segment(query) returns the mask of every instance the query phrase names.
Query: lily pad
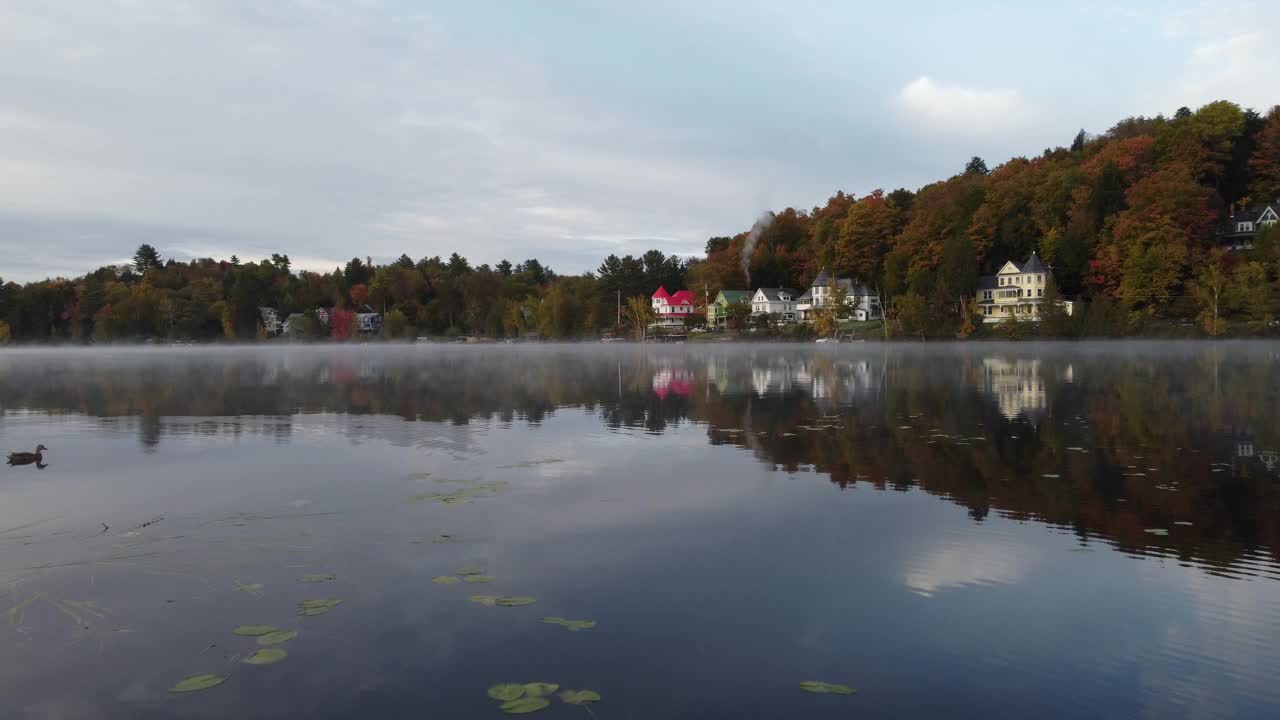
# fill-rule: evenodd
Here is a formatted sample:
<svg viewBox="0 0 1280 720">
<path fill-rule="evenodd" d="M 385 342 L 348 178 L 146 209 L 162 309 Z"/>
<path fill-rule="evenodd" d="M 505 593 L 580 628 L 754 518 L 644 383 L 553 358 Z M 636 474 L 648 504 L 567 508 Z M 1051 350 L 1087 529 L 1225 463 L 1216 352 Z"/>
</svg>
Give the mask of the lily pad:
<svg viewBox="0 0 1280 720">
<path fill-rule="evenodd" d="M 521 697 L 525 694 L 525 687 L 520 684 L 509 683 L 492 686 L 487 690 L 487 694 L 491 698 L 505 702 L 515 700 Z"/>
<path fill-rule="evenodd" d="M 272 664 L 286 658 L 288 653 L 285 650 L 277 648 L 261 648 L 256 651 L 254 655 L 244 659 L 242 662 L 247 664 L 262 665 Z"/>
<path fill-rule="evenodd" d="M 170 688 L 169 692 L 178 693 L 193 692 L 208 689 L 217 686 L 226 680 L 226 676 L 220 676 L 206 673 L 190 676 L 180 681 Z"/>
<path fill-rule="evenodd" d="M 856 693 L 856 690 L 846 685 L 829 683 L 818 681 L 805 681 L 800 683 L 801 689 L 811 693 L 824 694 L 852 695 Z"/>
<path fill-rule="evenodd" d="M 533 712 L 544 709 L 550 705 L 550 701 L 542 697 L 523 697 L 521 698 L 503 703 L 500 708 L 504 713 L 511 714 L 524 714 Z"/>
<path fill-rule="evenodd" d="M 336 579 L 336 575 L 331 573 L 316 573 L 312 574 L 305 574 L 298 578 L 299 582 L 313 583 L 326 582 L 331 581 Z"/>
<path fill-rule="evenodd" d="M 1144 530 L 1146 533 L 1158 536 L 1166 536 L 1169 534 L 1167 529 L 1149 528 Z"/>
<path fill-rule="evenodd" d="M 601 700 L 601 696 L 597 692 L 589 690 L 566 690 L 558 695 L 564 703 L 575 705 L 584 705 Z"/>
<path fill-rule="evenodd" d="M 523 596 L 504 596 L 496 599 L 496 605 L 506 607 L 524 606 L 532 604 L 536 602 L 535 597 Z"/>
<path fill-rule="evenodd" d="M 278 630 L 265 634 L 257 638 L 258 645 L 268 646 L 279 644 L 293 639 L 298 636 L 298 630 L 288 631 Z"/>
<path fill-rule="evenodd" d="M 451 576 L 439 576 L 431 578 L 433 583 L 446 585 L 451 584 L 456 584 L 459 582 L 458 578 Z"/>
<path fill-rule="evenodd" d="M 235 635 L 252 637 L 265 635 L 278 630 L 274 626 L 268 625 L 242 625 L 235 628 L 233 632 Z"/>
<path fill-rule="evenodd" d="M 457 570 L 456 575 L 462 576 L 481 575 L 484 571 L 483 569 L 475 566 L 468 566 Z"/>
<path fill-rule="evenodd" d="M 343 601 L 340 599 L 334 599 L 318 599 L 301 601 L 298 605 L 299 609 L 298 615 L 305 616 L 313 616 L 326 613 Z"/>
<path fill-rule="evenodd" d="M 559 685 L 554 683 L 534 682 L 523 684 L 525 695 L 531 697 L 540 697 L 553 694 L 559 689 Z"/>
<path fill-rule="evenodd" d="M 496 579 L 494 576 L 482 575 L 476 574 L 478 575 L 467 575 L 462 578 L 463 582 L 475 584 L 488 583 Z"/>
<path fill-rule="evenodd" d="M 255 595 L 261 592 L 264 586 L 260 583 L 244 584 L 237 583 L 235 588 L 239 591 Z"/>
<path fill-rule="evenodd" d="M 559 625 L 571 631 L 576 631 L 592 629 L 596 627 L 597 622 L 593 620 L 572 620 L 556 617 L 545 617 L 540 621 L 547 624 Z"/>
<path fill-rule="evenodd" d="M 474 595 L 470 597 L 470 601 L 489 607 L 493 607 L 497 605 L 498 597 L 489 595 Z"/>
</svg>

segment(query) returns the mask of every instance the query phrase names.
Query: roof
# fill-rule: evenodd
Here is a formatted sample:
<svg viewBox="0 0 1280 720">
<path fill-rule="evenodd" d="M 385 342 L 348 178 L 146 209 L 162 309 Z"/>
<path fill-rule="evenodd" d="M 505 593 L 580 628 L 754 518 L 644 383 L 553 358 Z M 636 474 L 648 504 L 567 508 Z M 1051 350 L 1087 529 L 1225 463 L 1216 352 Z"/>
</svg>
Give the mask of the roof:
<svg viewBox="0 0 1280 720">
<path fill-rule="evenodd" d="M 688 289 L 675 292 L 669 296 L 669 303 L 675 305 L 691 305 L 695 303 L 691 292 Z"/>
<path fill-rule="evenodd" d="M 801 302 L 812 301 L 812 290 L 806 290 L 803 294 L 796 298 L 797 301 Z"/>
<path fill-rule="evenodd" d="M 749 302 L 753 294 L 750 290 L 721 290 L 717 298 L 723 297 L 727 303 L 731 304 L 736 303 L 744 303 Z"/>
<path fill-rule="evenodd" d="M 654 299 L 668 299 L 671 297 L 668 293 L 664 286 L 660 286 L 656 292 L 651 296 Z"/>
<path fill-rule="evenodd" d="M 822 267 L 817 276 L 812 283 L 812 287 L 823 287 L 829 285 L 831 281 L 831 276 L 827 271 L 825 267 Z"/>
<path fill-rule="evenodd" d="M 1037 253 L 1034 250 L 1026 262 L 1020 266 L 1021 272 L 1026 273 L 1045 273 L 1046 269 L 1040 260 Z"/>
<path fill-rule="evenodd" d="M 844 288 L 847 297 L 861 297 L 876 295 L 869 287 L 862 283 L 849 278 L 837 278 L 836 285 Z"/>
<path fill-rule="evenodd" d="M 773 302 L 781 302 L 780 294 L 785 293 L 789 295 L 793 298 L 796 298 L 796 291 L 788 288 L 759 288 L 756 292 L 763 293 L 768 301 Z"/>
<path fill-rule="evenodd" d="M 999 287 L 998 281 L 998 277 L 994 275 L 980 276 L 977 281 L 977 289 L 980 290 L 995 289 Z"/>
</svg>

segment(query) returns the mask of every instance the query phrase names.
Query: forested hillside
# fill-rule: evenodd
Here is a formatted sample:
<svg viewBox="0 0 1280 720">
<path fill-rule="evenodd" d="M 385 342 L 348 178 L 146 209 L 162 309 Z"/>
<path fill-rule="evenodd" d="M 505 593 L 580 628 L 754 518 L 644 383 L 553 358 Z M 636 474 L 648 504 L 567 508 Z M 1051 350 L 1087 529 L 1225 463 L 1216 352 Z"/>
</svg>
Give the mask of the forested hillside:
<svg viewBox="0 0 1280 720">
<path fill-rule="evenodd" d="M 785 208 L 759 219 L 745 218 L 741 233 L 708 239 L 704 258 L 679 258 L 659 253 L 605 258 L 595 273 L 560 276 L 537 260 L 474 267 L 458 253 L 414 260 L 407 254 L 385 265 L 357 258 L 330 273 L 293 272 L 287 254 L 245 264 L 236 259 L 164 260 L 161 248 L 139 247 L 132 266 L 103 268 L 74 279 L 58 278 L 24 284 L 0 282 L 0 341 L 254 338 L 262 335 L 259 306 L 309 315 L 301 335 L 347 337 L 318 323 L 316 308 L 368 309 L 385 314 L 385 336 L 477 334 L 491 336 L 591 337 L 617 328 L 619 299 L 648 295 L 659 285 L 690 288 L 699 299 L 725 288 L 805 287 L 822 266 L 878 288 L 885 299 L 892 331 L 946 337 L 973 332 L 970 303 L 977 277 L 1036 250 L 1056 275 L 1059 295 L 1081 301 L 1073 318 L 1049 317 L 1039 332 L 1064 336 L 1144 333 L 1173 321 L 1194 320 L 1209 335 L 1232 328 L 1265 333 L 1280 301 L 1280 224 L 1261 232 L 1250 251 L 1225 251 L 1219 235 L 1231 211 L 1280 199 L 1280 106 L 1264 115 L 1221 101 L 1168 116 L 1126 118 L 1096 136 L 1080 131 L 1069 144 L 993 166 L 974 156 L 958 174 L 916 190 L 876 190 L 860 197 L 839 192 L 811 210 Z"/>
</svg>

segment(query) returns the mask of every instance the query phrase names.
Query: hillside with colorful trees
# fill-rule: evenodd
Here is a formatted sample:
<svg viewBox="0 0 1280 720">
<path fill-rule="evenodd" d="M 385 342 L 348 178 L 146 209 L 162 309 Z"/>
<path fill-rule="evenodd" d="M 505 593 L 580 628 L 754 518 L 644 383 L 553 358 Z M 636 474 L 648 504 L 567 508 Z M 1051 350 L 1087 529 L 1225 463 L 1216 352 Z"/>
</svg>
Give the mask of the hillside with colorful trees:
<svg viewBox="0 0 1280 720">
<path fill-rule="evenodd" d="M 78 278 L 0 284 L 0 342 L 167 339 L 251 339 L 265 335 L 260 307 L 273 308 L 280 316 L 299 315 L 290 332 L 297 338 L 354 337 L 345 313 L 378 312 L 383 336 L 468 335 L 499 337 L 589 338 L 625 330 L 629 318 L 618 310 L 632 297 L 648 298 L 655 288 L 690 289 L 698 303 L 724 289 L 807 286 L 822 266 L 876 288 L 884 299 L 890 334 L 939 337 L 1013 333 L 1002 326 L 974 329 L 972 299 L 978 276 L 1037 251 L 1056 277 L 1056 295 L 1079 301 L 1071 317 L 1048 317 L 1030 332 L 1051 336 L 1159 335 L 1161 328 L 1194 325 L 1200 335 L 1272 333 L 1280 306 L 1280 223 L 1260 228 L 1248 247 L 1232 246 L 1223 236 L 1233 213 L 1280 202 L 1280 105 L 1263 115 L 1223 100 L 1165 116 L 1131 117 L 1094 136 L 1081 130 L 1069 144 L 993 166 L 974 156 L 958 174 L 916 190 L 876 190 L 860 196 L 839 192 L 812 209 L 785 208 L 767 215 L 736 235 L 710 238 L 703 257 L 679 258 L 654 250 L 640 256 L 606 257 L 594 273 L 559 275 L 536 260 L 474 267 L 461 256 L 398 259 L 385 265 L 357 258 L 329 273 L 293 272 L 286 254 L 247 264 L 236 259 L 164 260 L 157 249 L 143 245 L 130 266 L 101 268 Z"/>
</svg>

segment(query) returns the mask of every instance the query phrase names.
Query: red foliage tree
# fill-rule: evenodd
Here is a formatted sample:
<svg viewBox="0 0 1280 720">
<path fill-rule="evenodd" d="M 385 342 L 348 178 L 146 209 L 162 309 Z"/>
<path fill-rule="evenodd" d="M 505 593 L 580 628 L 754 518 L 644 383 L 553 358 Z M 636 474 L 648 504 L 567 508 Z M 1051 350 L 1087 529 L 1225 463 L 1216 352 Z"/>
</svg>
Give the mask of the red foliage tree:
<svg viewBox="0 0 1280 720">
<path fill-rule="evenodd" d="M 330 316 L 331 332 L 331 336 L 333 340 L 342 342 L 350 339 L 354 333 L 355 329 L 356 321 L 355 313 L 351 310 L 342 308 L 334 308 Z"/>
</svg>

